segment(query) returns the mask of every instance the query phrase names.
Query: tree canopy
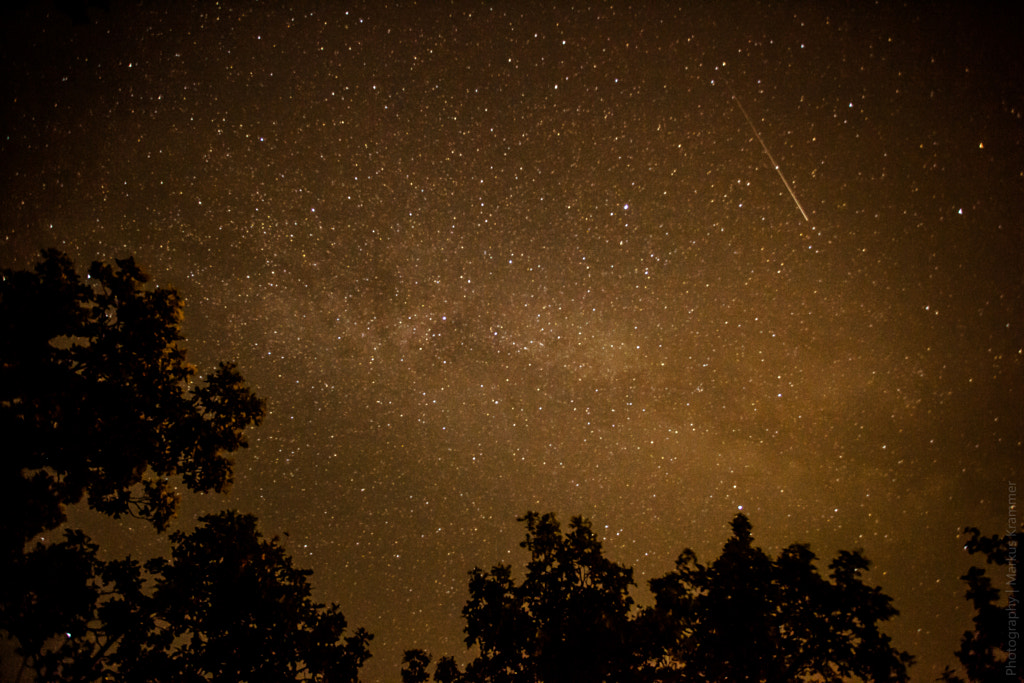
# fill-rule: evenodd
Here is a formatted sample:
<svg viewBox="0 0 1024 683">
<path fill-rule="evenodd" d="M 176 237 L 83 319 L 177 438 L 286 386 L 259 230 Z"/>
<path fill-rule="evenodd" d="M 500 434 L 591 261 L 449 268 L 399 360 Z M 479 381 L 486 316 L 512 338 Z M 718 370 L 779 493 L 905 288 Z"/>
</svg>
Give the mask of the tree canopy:
<svg viewBox="0 0 1024 683">
<path fill-rule="evenodd" d="M 66 255 L 49 250 L 34 270 L 0 272 L 0 428 L 5 436 L 6 455 L 0 479 L 0 499 L 7 521 L 0 541 L 4 554 L 19 553 L 33 537 L 65 522 L 65 507 L 85 499 L 91 508 L 114 517 L 130 515 L 149 520 L 158 531 L 166 530 L 180 499 L 178 484 L 193 492 L 223 491 L 231 482 L 231 453 L 247 445 L 243 430 L 261 422 L 263 402 L 247 388 L 233 363 L 223 363 L 202 382 L 194 381 L 195 369 L 187 363 L 181 343 L 182 302 L 174 289 L 145 289 L 147 278 L 129 257 L 111 264 L 93 263 L 83 281 Z"/>
<path fill-rule="evenodd" d="M 963 633 L 960 646 L 954 654 L 967 676 L 966 680 L 979 683 L 989 681 L 1024 680 L 1024 676 L 1015 652 L 1019 632 L 1016 627 L 1020 602 L 1017 596 L 1017 554 L 1019 530 L 1012 526 L 1005 535 L 982 535 L 980 530 L 974 527 L 964 528 L 964 534 L 968 537 L 963 548 L 972 556 L 978 555 L 984 558 L 986 566 L 1001 567 L 1006 581 L 1006 592 L 994 586 L 986 568 L 974 565 L 960 578 L 966 585 L 965 597 L 972 604 L 974 629 Z M 965 679 L 948 666 L 940 679 L 949 683 L 964 683 Z M 1003 592 L 1007 600 L 1005 605 L 1000 604 Z"/>
<path fill-rule="evenodd" d="M 653 666 L 658 680 L 696 680 L 784 682 L 789 681 L 906 681 L 911 656 L 892 647 L 890 638 L 880 630 L 880 625 L 897 614 L 890 597 L 863 582 L 862 574 L 871 566 L 860 552 L 840 551 L 830 563 L 827 579 L 815 567 L 815 556 L 806 544 L 791 544 L 774 559 L 753 545 L 752 527 L 746 515 L 738 514 L 732 522 L 732 535 L 724 545 L 721 556 L 709 565 L 702 565 L 690 549 L 680 554 L 675 571 L 650 582 L 656 605 L 642 613 L 639 620 L 657 646 L 655 653 L 659 658 Z"/>
<path fill-rule="evenodd" d="M 360 628 L 345 636 L 347 624 L 337 605 L 326 606 L 311 600 L 310 571 L 296 568 L 277 539 L 263 539 L 253 516 L 230 512 L 204 516 L 196 530 L 171 534 L 171 558 L 153 558 L 142 565 L 131 559 L 104 562 L 98 558 L 97 549 L 80 531 L 68 531 L 63 542 L 38 546 L 22 567 L 23 600 L 8 608 L 19 652 L 38 681 L 83 681 L 116 680 L 128 683 L 192 681 L 247 681 L 251 683 L 307 680 L 355 682 L 368 653 L 369 634 Z"/>
<path fill-rule="evenodd" d="M 232 482 L 232 453 L 246 446 L 245 430 L 261 422 L 264 403 L 249 390 L 234 364 L 224 363 L 199 382 L 181 347 L 182 302 L 174 290 L 144 287 L 147 278 L 129 257 L 111 264 L 93 263 L 83 280 L 65 254 L 48 250 L 33 271 L 0 271 L 0 430 L 5 439 L 0 485 L 3 525 L 0 532 L 0 626 L 35 681 L 357 681 L 371 636 L 360 628 L 346 636 L 347 624 L 337 605 L 326 606 L 312 601 L 307 570 L 297 569 L 277 539 L 263 539 L 254 517 L 229 511 L 200 518 L 197 529 L 171 533 L 171 558 L 105 560 L 83 530 L 65 528 L 67 507 L 81 503 L 114 518 L 128 515 L 149 521 L 157 533 L 167 531 L 183 491 L 222 492 Z"/>
<path fill-rule="evenodd" d="M 870 565 L 859 552 L 841 551 L 829 565 L 828 579 L 818 573 L 813 552 L 804 544 L 792 544 L 773 559 L 753 544 L 752 528 L 746 516 L 738 514 L 719 558 L 705 567 L 690 549 L 682 551 L 674 571 L 649 582 L 656 603 L 649 608 L 636 608 L 630 595 L 633 571 L 606 558 L 588 520 L 576 517 L 563 535 L 553 514 L 528 513 L 520 519 L 526 526 L 525 546 L 530 556 L 523 581 L 516 581 L 509 565 L 470 572 L 469 598 L 464 609 L 466 644 L 478 652 L 461 673 L 449 657 L 440 661 L 433 675 L 436 682 L 682 681 L 788 682 L 797 681 L 906 681 L 910 655 L 894 648 L 879 626 L 897 613 L 887 595 L 863 582 L 861 575 Z M 415 649 L 406 654 L 403 681 L 427 681 L 430 654 Z"/>
<path fill-rule="evenodd" d="M 146 565 L 157 581 L 153 597 L 157 619 L 163 627 L 162 642 L 167 644 L 159 656 L 166 674 L 152 680 L 286 681 L 295 680 L 358 681 L 358 670 L 368 657 L 369 634 L 361 628 L 345 637 L 347 624 L 337 605 L 324 606 L 311 600 L 310 570 L 296 568 L 277 539 L 265 540 L 257 529 L 255 516 L 227 512 L 203 517 L 201 526 L 190 533 L 172 533 L 173 550 L 170 560 L 158 559 Z"/>
<path fill-rule="evenodd" d="M 521 544 L 531 555 L 523 582 L 515 583 L 509 565 L 498 565 L 488 572 L 473 570 L 469 584 L 470 598 L 463 610 L 467 645 L 479 647 L 480 656 L 471 664 L 468 672 L 472 679 L 495 681 L 543 681 L 572 680 L 582 682 L 618 679 L 632 663 L 632 645 L 628 639 L 629 612 L 633 602 L 628 591 L 633 584 L 632 571 L 607 559 L 587 519 L 573 517 L 568 532 L 563 534 L 554 515 L 529 512 L 520 520 L 526 524 L 526 538 Z"/>
</svg>

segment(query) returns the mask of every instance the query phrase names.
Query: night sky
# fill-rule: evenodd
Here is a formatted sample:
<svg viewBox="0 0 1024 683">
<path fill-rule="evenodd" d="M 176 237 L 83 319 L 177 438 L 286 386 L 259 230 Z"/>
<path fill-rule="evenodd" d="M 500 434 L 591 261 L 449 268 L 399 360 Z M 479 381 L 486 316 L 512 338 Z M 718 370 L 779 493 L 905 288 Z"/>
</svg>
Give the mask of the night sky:
<svg viewBox="0 0 1024 683">
<path fill-rule="evenodd" d="M 773 553 L 794 541 L 808 541 L 825 565 L 838 549 L 862 548 L 875 565 L 868 577 L 893 596 L 902 615 L 885 629 L 918 658 L 913 680 L 930 681 L 949 663 L 970 617 L 959 577 L 969 562 L 957 533 L 967 524 L 1003 533 L 1008 515 L 1008 481 L 1020 481 L 1024 459 L 1024 25 L 1021 8 L 996 12 L 986 3 L 835 3 L 644 3 L 264 3 L 130 3 L 114 0 L 80 24 L 42 2 L 3 12 L 0 123 L 0 267 L 29 268 L 43 247 L 64 249 L 84 269 L 90 261 L 132 255 L 157 285 L 176 288 L 186 299 L 185 346 L 200 370 L 233 359 L 269 408 L 238 460 L 231 494 L 190 499 L 177 523 L 189 529 L 196 514 L 232 507 L 258 515 L 265 535 L 279 535 L 300 565 L 311 568 L 318 599 L 338 602 L 351 623 L 375 633 L 365 681 L 397 681 L 402 650 L 417 647 L 464 658 L 461 611 L 470 568 L 523 560 L 517 516 L 530 509 L 591 517 L 610 557 L 635 568 L 640 604 L 649 604 L 646 580 L 667 573 L 685 546 L 707 561 L 717 556 L 738 509 L 750 515 L 758 545 Z M 146 553 L 159 546 L 145 526 L 100 524 L 87 519 L 111 553 Z"/>
</svg>

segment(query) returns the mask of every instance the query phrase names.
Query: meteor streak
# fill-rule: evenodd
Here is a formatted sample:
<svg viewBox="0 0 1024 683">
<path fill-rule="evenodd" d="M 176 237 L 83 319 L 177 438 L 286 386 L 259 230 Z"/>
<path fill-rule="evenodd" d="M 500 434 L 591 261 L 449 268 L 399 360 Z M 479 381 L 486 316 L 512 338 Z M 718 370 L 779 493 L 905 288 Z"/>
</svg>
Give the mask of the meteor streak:
<svg viewBox="0 0 1024 683">
<path fill-rule="evenodd" d="M 748 123 L 761 146 L 763 150 L 771 162 L 774 169 L 778 174 L 806 222 L 810 221 L 795 193 L 789 183 L 784 176 L 781 170 L 755 126 L 751 118 L 732 89 L 727 80 L 723 76 L 722 80 L 736 104 Z"/>
</svg>

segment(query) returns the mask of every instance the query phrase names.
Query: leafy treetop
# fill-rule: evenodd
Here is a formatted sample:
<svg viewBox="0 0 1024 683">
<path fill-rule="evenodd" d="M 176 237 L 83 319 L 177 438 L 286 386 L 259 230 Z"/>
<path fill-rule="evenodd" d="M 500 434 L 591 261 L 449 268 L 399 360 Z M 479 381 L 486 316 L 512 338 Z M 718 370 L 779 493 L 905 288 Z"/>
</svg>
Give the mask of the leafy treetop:
<svg viewBox="0 0 1024 683">
<path fill-rule="evenodd" d="M 702 566 L 689 548 L 679 556 L 675 570 L 650 582 L 656 604 L 636 610 L 631 597 L 632 570 L 608 560 L 587 519 L 575 517 L 564 534 L 553 514 L 529 513 L 520 519 L 527 527 L 522 546 L 530 552 L 524 579 L 517 583 L 509 565 L 498 565 L 486 572 L 476 568 L 470 575 L 469 598 L 463 610 L 467 645 L 478 652 L 461 672 L 450 657 L 440 659 L 432 678 L 439 683 L 586 682 L 716 681 L 774 683 L 801 681 L 906 681 L 911 656 L 894 648 L 878 625 L 896 614 L 889 597 L 860 578 L 870 564 L 859 552 L 842 552 L 830 563 L 828 579 L 818 574 L 814 555 L 806 545 L 792 544 L 774 559 L 753 545 L 752 525 L 746 516 L 737 514 L 719 559 Z M 403 682 L 417 683 L 429 680 L 430 655 L 420 649 L 406 652 Z"/>
<path fill-rule="evenodd" d="M 179 501 L 178 483 L 195 492 L 223 491 L 231 482 L 232 463 L 229 454 L 247 445 L 243 430 L 263 419 L 263 403 L 245 386 L 234 364 L 224 363 L 198 383 L 181 347 L 182 301 L 174 290 L 144 288 L 147 278 L 130 258 L 110 264 L 93 263 L 84 281 L 76 272 L 68 256 L 50 249 L 33 271 L 0 271 L 0 430 L 5 436 L 5 456 L 0 474 L 0 495 L 7 523 L 0 534 L 0 548 L 7 558 L 21 551 L 28 540 L 63 523 L 66 507 L 85 498 L 92 509 L 116 517 L 131 515 L 148 520 L 160 531 L 166 529 Z"/>
</svg>

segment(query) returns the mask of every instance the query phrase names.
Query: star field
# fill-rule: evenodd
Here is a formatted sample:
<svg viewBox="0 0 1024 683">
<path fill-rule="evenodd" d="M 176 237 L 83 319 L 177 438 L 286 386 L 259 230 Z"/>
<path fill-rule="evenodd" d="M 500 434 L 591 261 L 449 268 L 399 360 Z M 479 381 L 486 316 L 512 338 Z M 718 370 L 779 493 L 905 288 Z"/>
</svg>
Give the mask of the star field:
<svg viewBox="0 0 1024 683">
<path fill-rule="evenodd" d="M 405 648 L 462 656 L 461 618 L 469 569 L 520 560 L 518 515 L 530 509 L 591 516 L 610 556 L 635 568 L 643 603 L 647 579 L 667 572 L 684 546 L 708 559 L 718 552 L 738 508 L 750 515 L 759 544 L 769 550 L 807 540 L 819 557 L 859 547 L 875 562 L 871 575 L 903 613 L 887 630 L 918 659 L 913 680 L 935 680 L 970 622 L 959 576 L 968 562 L 957 534 L 966 524 L 1001 533 L 1007 518 L 1007 483 L 1022 477 L 1024 357 L 1024 119 L 1020 10 L 987 11 L 956 2 L 930 7 L 693 3 L 689 6 L 435 3 L 209 3 L 198 9 L 114 1 L 81 26 L 43 3 L 7 11 L 0 60 L 3 66 L 0 266 L 29 267 L 44 246 L 65 250 L 80 264 L 132 254 L 154 281 L 185 296 L 188 357 L 202 369 L 232 359 L 268 405 L 268 416 L 237 461 L 231 494 L 190 501 L 178 522 L 228 506 L 251 512 L 309 569 L 320 599 L 338 602 L 350 623 L 375 633 L 364 680 L 396 680 Z M 148 530 L 126 524 L 108 530 L 115 552 L 145 552 L 156 544 Z M 727 80 L 794 192 L 792 198 L 723 80 Z"/>
</svg>

